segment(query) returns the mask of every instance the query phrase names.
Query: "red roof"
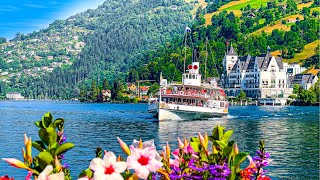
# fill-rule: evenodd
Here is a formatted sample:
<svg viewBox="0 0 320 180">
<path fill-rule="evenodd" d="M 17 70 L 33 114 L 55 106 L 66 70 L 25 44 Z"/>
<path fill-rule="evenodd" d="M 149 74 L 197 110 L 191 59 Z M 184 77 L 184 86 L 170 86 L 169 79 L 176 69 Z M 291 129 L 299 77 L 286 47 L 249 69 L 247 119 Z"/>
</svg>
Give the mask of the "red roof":
<svg viewBox="0 0 320 180">
<path fill-rule="evenodd" d="M 145 91 L 149 90 L 149 87 L 145 86 L 141 86 L 140 89 L 140 90 Z"/>
</svg>

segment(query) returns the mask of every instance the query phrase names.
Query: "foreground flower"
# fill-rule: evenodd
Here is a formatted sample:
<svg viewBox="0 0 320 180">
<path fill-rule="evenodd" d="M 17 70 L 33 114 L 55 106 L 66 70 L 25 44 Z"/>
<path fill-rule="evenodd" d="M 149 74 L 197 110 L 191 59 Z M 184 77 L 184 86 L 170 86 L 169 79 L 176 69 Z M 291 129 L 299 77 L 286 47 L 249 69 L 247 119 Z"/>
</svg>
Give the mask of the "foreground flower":
<svg viewBox="0 0 320 180">
<path fill-rule="evenodd" d="M 14 178 L 11 178 L 6 175 L 7 176 L 4 176 L 0 177 L 0 180 L 14 180 Z"/>
<path fill-rule="evenodd" d="M 119 143 L 124 152 L 128 155 L 132 154 L 131 153 L 129 148 L 126 143 L 122 141 L 118 136 L 117 138 Z"/>
<path fill-rule="evenodd" d="M 130 147 L 131 153 L 130 157 L 128 155 L 127 161 L 128 169 L 134 169 L 136 175 L 143 179 L 147 179 L 150 172 L 154 172 L 161 168 L 163 165 L 163 163 L 155 159 L 156 157 L 156 151 L 155 147 L 147 147 L 143 149 L 137 148 L 135 148 L 132 144 Z"/>
<path fill-rule="evenodd" d="M 126 162 L 118 162 L 117 163 L 115 154 L 112 152 L 106 152 L 105 150 L 105 154 L 103 158 L 104 159 L 98 158 L 94 158 L 90 163 L 90 164 L 89 168 L 94 171 L 94 180 L 123 180 L 123 178 L 120 173 L 124 172 L 126 170 L 127 166 Z"/>
<path fill-rule="evenodd" d="M 38 180 L 64 180 L 64 173 L 62 172 L 55 174 L 51 174 L 50 176 L 50 174 L 53 170 L 53 166 L 51 165 L 47 165 L 45 169 L 40 173 L 37 179 Z"/>
<path fill-rule="evenodd" d="M 18 168 L 26 169 L 27 170 L 32 171 L 32 169 L 28 167 L 25 163 L 21 162 L 21 161 L 14 158 L 1 158 L 12 166 Z"/>
<path fill-rule="evenodd" d="M 223 164 L 225 165 L 211 165 L 209 166 L 209 170 L 210 174 L 214 177 L 212 178 L 221 179 L 227 179 L 228 176 L 231 172 L 229 168 L 228 169 L 228 164 L 226 163 Z"/>
</svg>

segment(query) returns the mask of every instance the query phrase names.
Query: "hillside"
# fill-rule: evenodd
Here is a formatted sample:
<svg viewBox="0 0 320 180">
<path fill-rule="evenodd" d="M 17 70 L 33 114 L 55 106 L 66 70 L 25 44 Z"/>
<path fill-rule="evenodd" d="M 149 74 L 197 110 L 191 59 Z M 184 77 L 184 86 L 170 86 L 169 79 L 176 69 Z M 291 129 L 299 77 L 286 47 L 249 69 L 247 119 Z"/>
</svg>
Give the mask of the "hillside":
<svg viewBox="0 0 320 180">
<path fill-rule="evenodd" d="M 0 45 L 0 94 L 4 92 L 2 86 L 10 86 L 6 91 L 21 91 L 19 87 L 28 87 L 21 90 L 26 97 L 32 98 L 57 97 L 66 97 L 71 96 L 70 92 L 74 91 L 78 92 L 77 87 L 80 82 L 101 77 L 101 81 L 107 78 L 111 80 L 117 77 L 123 77 L 131 64 L 146 50 L 151 50 L 170 39 L 176 34 L 181 34 L 186 24 L 191 23 L 191 16 L 190 12 L 194 7 L 194 3 L 187 3 L 182 0 L 162 1 L 155 0 L 151 1 L 144 0 L 138 1 L 126 1 L 113 0 L 105 2 L 96 9 L 83 12 L 73 16 L 65 20 L 58 20 L 53 23 L 46 29 L 28 34 L 17 34 L 15 38 L 9 42 Z M 38 91 L 31 91 L 36 88 Z M 37 86 L 45 88 L 37 88 Z"/>
<path fill-rule="evenodd" d="M 313 42 L 305 45 L 302 52 L 298 53 L 293 57 L 295 58 L 289 59 L 284 59 L 285 62 L 294 63 L 302 63 L 302 61 L 316 55 L 319 55 L 319 48 L 318 50 L 316 49 L 319 45 L 320 44 L 320 40 L 317 40 Z"/>
<path fill-rule="evenodd" d="M 248 54 L 255 56 L 265 52 L 268 46 L 289 62 L 298 61 L 307 66 L 311 66 L 320 58 L 313 53 L 319 43 L 319 20 L 319 13 L 314 9 L 320 6 L 318 1 L 305 1 L 299 4 L 292 0 L 283 1 L 247 0 L 232 1 L 228 0 L 178 0 L 160 1 L 156 0 L 126 1 L 113 0 L 105 2 L 96 9 L 86 11 L 75 15 L 65 20 L 57 20 L 46 29 L 25 35 L 19 34 L 11 41 L 0 45 L 0 96 L 9 91 L 17 91 L 29 98 L 41 98 L 66 99 L 80 96 L 85 99 L 96 99 L 101 89 L 122 89 L 124 81 L 134 82 L 147 79 L 159 79 L 160 71 L 169 80 L 181 80 L 181 72 L 183 72 L 183 60 L 186 49 L 187 63 L 191 62 L 192 58 L 198 58 L 201 62 L 209 53 L 206 77 L 213 76 L 219 76 L 223 70 L 221 64 L 226 48 L 226 42 L 231 42 L 240 56 Z M 191 29 L 191 38 L 185 49 L 182 44 L 184 31 L 187 24 Z M 209 42 L 209 49 L 205 51 L 205 41 L 207 37 Z M 198 51 L 197 57 L 192 56 L 194 48 Z M 112 97 L 118 97 L 117 92 L 112 92 Z M 204 71 L 204 64 L 199 68 Z M 290 60 L 296 56 L 298 60 Z M 313 52 L 307 51 L 312 47 Z M 308 54 L 313 56 L 302 56 Z"/>
</svg>

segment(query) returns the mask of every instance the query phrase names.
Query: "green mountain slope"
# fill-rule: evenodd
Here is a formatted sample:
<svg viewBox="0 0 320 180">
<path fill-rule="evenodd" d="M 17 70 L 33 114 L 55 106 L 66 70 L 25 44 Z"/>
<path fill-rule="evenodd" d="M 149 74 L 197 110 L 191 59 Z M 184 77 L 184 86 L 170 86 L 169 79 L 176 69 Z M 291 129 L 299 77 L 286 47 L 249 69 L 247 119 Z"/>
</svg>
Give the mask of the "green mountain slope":
<svg viewBox="0 0 320 180">
<path fill-rule="evenodd" d="M 88 79 L 106 79 L 111 80 L 127 72 L 129 65 L 139 57 L 143 51 L 155 49 L 158 45 L 170 39 L 176 34 L 181 34 L 186 24 L 191 23 L 191 16 L 190 12 L 193 8 L 194 4 L 185 2 L 181 0 L 175 0 L 161 1 L 155 0 L 127 1 L 111 0 L 105 2 L 96 9 L 84 12 L 71 17 L 66 20 L 60 20 L 53 23 L 46 29 L 26 35 L 18 34 L 16 38 L 7 43 L 1 44 L 0 63 L 0 68 L 4 74 L 0 76 L 1 80 L 7 83 L 1 82 L 0 93 L 4 93 L 4 86 L 10 86 L 5 91 L 12 90 L 21 91 L 26 97 L 33 98 L 43 98 L 47 97 L 60 98 L 68 98 L 74 96 L 72 91 L 79 91 L 78 86 L 80 82 L 84 83 Z"/>
<path fill-rule="evenodd" d="M 186 1 L 178 0 L 144 0 L 136 1 L 113 0 L 107 1 L 96 9 L 81 13 L 62 21 L 56 21 L 47 29 L 27 35 L 18 34 L 13 41 L 0 45 L 0 69 L 3 69 L 0 73 L 0 94 L 10 91 L 20 91 L 28 98 L 57 98 L 64 99 L 81 96 L 90 99 L 96 99 L 100 90 L 106 88 L 108 83 L 116 82 L 111 89 L 118 89 L 125 80 L 132 82 L 145 79 L 158 79 L 161 71 L 167 79 L 179 81 L 183 70 L 184 49 L 183 44 L 183 32 L 187 24 L 192 30 L 186 49 L 187 63 L 191 62 L 194 48 L 198 52 L 195 58 L 203 62 L 208 53 L 208 59 L 206 77 L 219 75 L 222 71 L 221 63 L 226 49 L 225 42 L 231 42 L 239 55 L 249 54 L 253 56 L 265 53 L 268 45 L 274 51 L 280 52 L 281 57 L 289 61 L 297 55 L 304 54 L 304 46 L 313 42 L 318 42 L 319 26 L 318 15 L 314 9 L 320 5 L 319 0 L 311 1 L 305 0 L 300 4 L 293 0 L 281 1 L 247 0 L 232 1 L 212 0 L 191 0 Z M 314 55 L 311 60 L 298 59 L 301 63 L 310 66 L 320 57 Z M 270 29 L 279 25 L 285 25 L 286 29 L 276 28 Z M 204 63 L 202 63 L 200 68 L 204 73 Z M 206 37 L 208 40 L 208 50 L 205 44 Z M 300 18 L 291 20 L 292 15 Z"/>
</svg>

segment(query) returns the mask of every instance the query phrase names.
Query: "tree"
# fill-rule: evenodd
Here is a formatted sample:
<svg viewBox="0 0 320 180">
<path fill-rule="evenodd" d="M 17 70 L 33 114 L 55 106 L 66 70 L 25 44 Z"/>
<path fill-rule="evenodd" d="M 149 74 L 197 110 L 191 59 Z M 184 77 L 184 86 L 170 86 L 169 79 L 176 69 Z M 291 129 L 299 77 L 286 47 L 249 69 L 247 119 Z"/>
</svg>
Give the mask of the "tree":
<svg viewBox="0 0 320 180">
<path fill-rule="evenodd" d="M 286 10 L 288 13 L 297 11 L 298 9 L 296 2 L 293 0 L 288 0 L 287 3 Z"/>
<path fill-rule="evenodd" d="M 6 38 L 2 37 L 0 37 L 0 44 L 5 43 L 6 42 Z"/>
<path fill-rule="evenodd" d="M 150 94 L 153 95 L 157 92 L 158 92 L 160 87 L 158 83 L 155 83 L 151 85 L 147 93 L 149 96 Z"/>
<path fill-rule="evenodd" d="M 246 98 L 246 93 L 242 90 L 241 90 L 237 97 L 238 100 L 245 100 Z"/>
<path fill-rule="evenodd" d="M 120 79 L 116 79 L 113 84 L 113 89 L 111 91 L 111 99 L 114 100 L 121 100 L 122 97 L 121 92 L 123 89 L 122 83 L 121 83 Z"/>
<path fill-rule="evenodd" d="M 107 79 L 104 79 L 102 86 L 102 90 L 105 90 L 109 89 L 109 84 Z"/>
<path fill-rule="evenodd" d="M 299 84 L 294 84 L 293 89 L 293 93 L 296 94 L 300 93 L 303 89 Z"/>
<path fill-rule="evenodd" d="M 320 79 L 318 79 L 318 80 L 315 84 L 312 89 L 315 94 L 316 94 L 316 98 L 317 102 L 320 102 Z"/>
<path fill-rule="evenodd" d="M 308 90 L 303 90 L 298 94 L 297 99 L 298 101 L 304 105 L 310 105 L 315 102 L 316 102 L 317 98 L 316 100 L 316 96 L 315 92 Z"/>
</svg>

